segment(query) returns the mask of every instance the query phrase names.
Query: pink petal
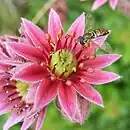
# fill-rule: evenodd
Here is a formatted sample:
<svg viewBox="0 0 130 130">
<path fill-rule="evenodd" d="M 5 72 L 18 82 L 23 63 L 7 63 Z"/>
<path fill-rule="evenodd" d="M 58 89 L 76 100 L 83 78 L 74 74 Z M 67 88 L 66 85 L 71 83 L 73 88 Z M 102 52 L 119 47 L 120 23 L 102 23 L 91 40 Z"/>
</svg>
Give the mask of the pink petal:
<svg viewBox="0 0 130 130">
<path fill-rule="evenodd" d="M 96 10 L 97 9 L 101 6 L 107 2 L 107 0 L 95 0 L 95 1 L 92 6 L 92 11 Z"/>
<path fill-rule="evenodd" d="M 78 123 L 83 124 L 85 120 L 89 113 L 90 105 L 91 105 L 89 101 L 88 101 L 84 98 L 79 95 L 78 96 L 77 101 L 77 105 L 76 112 L 74 117 L 74 121 L 76 122 L 80 122 Z"/>
<path fill-rule="evenodd" d="M 23 117 L 24 119 L 25 113 L 22 112 L 20 115 L 16 114 L 18 113 L 14 111 L 10 118 L 8 119 L 3 128 L 3 130 L 7 130 L 14 125 L 21 121 L 22 121 Z"/>
<path fill-rule="evenodd" d="M 30 82 L 37 82 L 41 80 L 48 75 L 48 73 L 46 69 L 47 68 L 44 68 L 41 66 L 37 64 L 32 64 L 30 65 L 26 66 L 28 67 L 24 67 L 22 68 L 21 66 L 21 69 L 13 75 L 12 79 L 23 80 L 21 81 Z"/>
<path fill-rule="evenodd" d="M 119 0 L 109 0 L 109 3 L 113 10 L 114 10 L 117 5 L 118 1 Z"/>
<path fill-rule="evenodd" d="M 21 130 L 26 130 L 32 125 L 35 120 L 34 116 L 33 116 L 29 118 L 25 118 L 21 128 Z"/>
<path fill-rule="evenodd" d="M 76 107 L 76 93 L 74 89 L 73 88 L 62 83 L 60 83 L 58 97 L 59 97 L 59 101 L 62 108 L 68 116 L 68 118 L 69 116 L 71 120 L 72 119 L 75 113 Z"/>
<path fill-rule="evenodd" d="M 87 83 L 98 85 L 99 85 L 111 82 L 120 78 L 120 76 L 112 72 L 103 71 L 97 70 L 92 70 L 92 68 L 90 68 L 87 70 L 88 71 L 83 71 L 79 74 L 78 75 L 81 79 L 85 79 Z M 89 69 L 92 71 L 90 73 L 89 71 L 88 73 Z"/>
<path fill-rule="evenodd" d="M 73 23 L 69 29 L 66 34 L 71 34 L 75 32 L 75 39 L 79 38 L 78 37 L 83 35 L 84 34 L 85 26 L 85 14 L 84 13 L 78 17 Z"/>
<path fill-rule="evenodd" d="M 58 86 L 58 82 L 54 81 L 52 81 L 49 79 L 44 79 L 39 85 L 38 89 L 37 89 L 35 98 L 34 103 L 34 110 L 40 109 L 44 107 L 48 104 L 56 97 L 57 93 Z"/>
<path fill-rule="evenodd" d="M 19 60 L 14 60 L 10 59 L 8 60 L 0 59 L 0 65 L 2 63 L 8 65 L 19 65 L 23 63 L 25 61 L 21 60 L 23 61 Z"/>
<path fill-rule="evenodd" d="M 55 44 L 57 42 L 57 38 L 59 31 L 63 29 L 61 22 L 61 21 L 58 15 L 54 10 L 55 9 L 51 9 L 50 12 L 49 16 L 48 29 L 48 33 L 50 34 L 51 38 L 51 39 Z"/>
<path fill-rule="evenodd" d="M 42 111 L 39 116 L 37 120 L 36 127 L 35 129 L 37 130 L 41 130 L 41 128 L 43 124 L 44 119 L 46 115 L 46 107 L 42 109 Z"/>
<path fill-rule="evenodd" d="M 73 86 L 79 94 L 85 98 L 87 100 L 98 105 L 103 107 L 103 102 L 101 96 L 93 87 L 89 85 L 84 83 L 77 82 L 73 84 Z"/>
<path fill-rule="evenodd" d="M 8 70 L 10 66 L 2 63 L 0 63 L 0 72 L 5 71 L 7 71 Z"/>
<path fill-rule="evenodd" d="M 82 62 L 84 67 L 82 68 L 85 69 L 90 68 L 99 69 L 104 68 L 110 65 L 121 57 L 119 54 L 102 54 L 104 55 L 100 55 L 96 57 L 93 59 L 86 60 Z"/>
<path fill-rule="evenodd" d="M 19 57 L 21 56 L 19 56 L 12 50 L 8 44 L 8 43 L 12 42 L 17 42 L 18 44 L 18 39 L 16 40 L 11 39 L 9 36 L 4 37 L 6 38 L 6 42 L 8 42 L 5 44 L 6 48 L 7 51 L 10 56 L 10 57 L 14 59 L 16 56 L 16 58 Z"/>
<path fill-rule="evenodd" d="M 39 47 L 44 48 L 45 46 L 46 50 L 48 48 L 49 50 L 49 44 L 47 42 L 45 34 L 42 30 L 30 21 L 29 21 L 26 19 L 22 18 L 23 26 L 25 30 L 24 30 L 28 36 L 29 36 L 33 43 L 36 47 L 41 46 Z"/>
<path fill-rule="evenodd" d="M 39 50 L 38 49 L 31 46 L 32 45 L 23 44 L 19 44 L 16 42 L 11 42 L 13 43 L 9 43 L 10 48 L 14 50 L 17 54 L 25 58 L 26 59 L 33 61 L 40 62 L 45 62 L 46 59 L 44 53 L 43 53 Z"/>
<path fill-rule="evenodd" d="M 26 95 L 25 99 L 26 103 L 30 104 L 34 103 L 35 95 L 36 95 L 36 91 L 38 87 L 39 83 L 35 83 L 33 84 L 29 87 L 28 92 Z"/>
<path fill-rule="evenodd" d="M 4 100 L 2 102 L 1 100 L 0 107 L 0 115 L 4 114 L 12 110 L 13 107 L 14 109 L 14 105 L 15 105 L 21 101 L 19 99 L 14 101 L 11 103 L 7 103 L 7 100 L 5 99 L 9 99 L 3 96 Z"/>
</svg>

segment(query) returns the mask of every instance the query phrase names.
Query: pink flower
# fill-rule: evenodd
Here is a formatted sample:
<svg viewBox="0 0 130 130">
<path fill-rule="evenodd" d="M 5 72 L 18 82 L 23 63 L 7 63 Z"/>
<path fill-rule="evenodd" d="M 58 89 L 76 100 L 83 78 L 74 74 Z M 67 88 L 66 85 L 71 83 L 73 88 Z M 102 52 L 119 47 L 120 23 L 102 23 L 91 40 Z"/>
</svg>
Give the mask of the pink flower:
<svg viewBox="0 0 130 130">
<path fill-rule="evenodd" d="M 36 130 L 40 130 L 41 126 L 42 126 L 42 122 L 45 116 L 46 110 L 46 108 L 45 107 L 34 113 L 32 114 L 34 115 L 29 116 L 28 113 L 33 110 L 33 106 L 34 102 L 35 92 L 37 88 L 38 83 L 36 84 L 30 84 L 18 81 L 19 80 L 12 80 L 12 74 L 15 72 L 16 66 L 20 66 L 21 64 L 26 62 L 27 60 L 21 57 L 12 51 L 6 43 L 11 42 L 17 42 L 18 44 L 18 38 L 9 36 L 6 36 L 6 38 L 4 37 L 0 37 L 0 81 L 0 115 L 10 112 L 13 114 L 11 116 L 5 124 L 3 128 L 3 130 L 7 130 L 12 126 L 21 121 L 23 121 L 23 126 L 22 124 L 21 130 L 27 130 L 34 121 L 36 121 Z M 4 60 L 4 62 L 1 61 Z"/>
<path fill-rule="evenodd" d="M 97 9 L 108 1 L 108 0 L 95 0 L 95 2 L 93 4 L 92 9 L 93 11 Z M 111 8 L 114 10 L 118 2 L 118 0 L 109 0 L 109 5 L 110 3 Z"/>
<path fill-rule="evenodd" d="M 11 72 L 12 76 L 11 79 L 17 81 L 24 82 L 30 84 L 35 85 L 36 89 L 35 93 L 30 99 L 33 103 L 33 113 L 41 110 L 45 107 L 56 98 L 56 105 L 63 115 L 73 122 L 83 123 L 88 113 L 91 102 L 95 104 L 103 107 L 103 102 L 100 94 L 94 89 L 92 85 L 98 85 L 108 83 L 120 78 L 116 73 L 99 70 L 108 66 L 120 58 L 120 55 L 116 54 L 106 54 L 95 56 L 93 54 L 98 48 L 94 44 L 89 48 L 85 48 L 79 44 L 77 42 L 78 37 L 84 35 L 85 23 L 85 17 L 84 13 L 76 19 L 69 29 L 64 35 L 63 28 L 59 17 L 57 13 L 52 9 L 51 10 L 49 16 L 48 33 L 46 34 L 39 28 L 31 22 L 27 20 L 22 18 L 22 24 L 20 30 L 22 37 L 17 41 L 12 41 L 6 42 L 7 47 L 14 53 L 21 58 L 23 58 L 22 63 L 15 64 L 14 68 Z M 100 46 L 105 40 L 107 36 L 97 38 L 92 41 Z M 13 65 L 15 63 L 7 59 L 2 58 L 0 61 L 5 64 L 9 63 Z M 33 87 L 29 87 L 30 89 Z"/>
</svg>

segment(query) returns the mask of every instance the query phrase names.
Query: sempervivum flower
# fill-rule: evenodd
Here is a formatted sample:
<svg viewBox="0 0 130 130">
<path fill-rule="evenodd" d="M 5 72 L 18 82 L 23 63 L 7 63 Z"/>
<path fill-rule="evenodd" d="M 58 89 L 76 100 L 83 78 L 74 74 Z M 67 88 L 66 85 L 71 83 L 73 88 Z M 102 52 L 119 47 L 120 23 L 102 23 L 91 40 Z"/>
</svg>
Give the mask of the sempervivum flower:
<svg viewBox="0 0 130 130">
<path fill-rule="evenodd" d="M 14 37 L 6 36 L 6 38 L 4 37 L 0 37 L 0 115 L 10 112 L 13 114 L 11 116 L 5 124 L 3 128 L 3 130 L 7 130 L 12 126 L 17 123 L 21 121 L 23 121 L 23 126 L 22 124 L 21 130 L 25 130 L 28 129 L 31 124 L 35 121 L 36 121 L 36 130 L 38 130 L 41 128 L 43 119 L 44 119 L 45 114 L 46 110 L 45 108 L 41 109 L 32 115 L 30 116 L 27 114 L 32 110 L 34 102 L 34 98 L 37 84 L 30 84 L 23 82 L 17 81 L 12 79 L 12 75 L 15 71 L 16 66 L 22 65 L 20 64 L 26 62 L 26 59 L 22 58 L 12 51 L 6 43 L 9 42 L 17 42 L 19 41 L 18 38 Z M 4 63 L 3 61 L 4 59 Z"/>
<path fill-rule="evenodd" d="M 96 10 L 97 9 L 108 1 L 108 0 L 95 0 L 94 4 L 93 2 L 92 10 Z M 113 10 L 116 8 L 118 1 L 119 0 L 109 0 L 109 2 L 110 5 Z"/>
<path fill-rule="evenodd" d="M 19 42 L 12 41 L 7 43 L 7 46 L 18 55 L 24 59 L 27 59 L 23 63 L 16 67 L 12 73 L 13 75 L 12 79 L 18 81 L 34 84 L 37 84 L 37 90 L 35 95 L 33 111 L 36 112 L 42 109 L 52 101 L 56 98 L 57 105 L 61 112 L 69 119 L 73 122 L 78 122 L 82 123 L 87 115 L 90 106 L 90 102 L 98 105 L 103 107 L 103 103 L 102 99 L 100 95 L 91 85 L 96 85 L 108 83 L 121 77 L 116 74 L 111 72 L 99 70 L 111 64 L 121 57 L 117 54 L 107 54 L 95 56 L 93 54 L 97 48 L 93 43 L 90 49 L 89 47 L 86 48 L 82 47 L 77 41 L 78 37 L 84 35 L 85 23 L 85 17 L 84 13 L 76 19 L 69 29 L 65 35 L 63 32 L 63 28 L 59 17 L 55 11 L 51 9 L 49 17 L 48 33 L 46 34 L 39 28 L 31 22 L 27 20 L 22 18 L 22 23 L 20 31 L 22 38 Z M 107 36 L 96 38 L 93 42 L 99 45 L 102 45 Z M 4 58 L 2 61 L 4 62 Z"/>
</svg>

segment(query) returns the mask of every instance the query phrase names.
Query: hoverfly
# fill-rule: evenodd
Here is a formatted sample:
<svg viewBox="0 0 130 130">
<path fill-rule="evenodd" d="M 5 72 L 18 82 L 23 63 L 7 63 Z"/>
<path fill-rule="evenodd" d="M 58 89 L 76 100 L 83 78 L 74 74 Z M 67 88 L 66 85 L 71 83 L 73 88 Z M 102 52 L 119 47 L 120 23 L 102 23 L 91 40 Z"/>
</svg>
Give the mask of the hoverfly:
<svg viewBox="0 0 130 130">
<path fill-rule="evenodd" d="M 78 42 L 85 47 L 87 47 L 91 46 L 92 43 L 95 44 L 95 45 L 106 53 L 109 53 L 110 49 L 111 51 L 111 46 L 107 43 L 106 42 L 101 46 L 93 42 L 90 42 L 93 40 L 99 37 L 105 36 L 109 34 L 111 32 L 109 30 L 105 29 L 94 29 L 96 30 L 86 32 L 83 36 L 79 36 L 78 38 Z M 86 26 L 89 25 L 92 27 L 92 25 L 94 22 L 93 21 L 95 20 L 93 20 L 91 15 L 87 15 L 86 18 L 87 21 Z M 87 22 L 90 20 L 91 23 Z"/>
</svg>

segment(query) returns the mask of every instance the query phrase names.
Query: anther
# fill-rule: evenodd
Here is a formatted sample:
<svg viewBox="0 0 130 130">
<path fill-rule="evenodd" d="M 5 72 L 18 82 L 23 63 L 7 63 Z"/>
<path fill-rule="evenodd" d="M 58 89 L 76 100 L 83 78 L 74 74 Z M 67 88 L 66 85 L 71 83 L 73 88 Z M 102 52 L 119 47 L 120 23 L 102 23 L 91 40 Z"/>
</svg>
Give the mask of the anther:
<svg viewBox="0 0 130 130">
<path fill-rule="evenodd" d="M 58 33 L 58 35 L 57 40 L 58 40 L 62 37 L 63 33 L 63 32 L 62 28 Z"/>
<path fill-rule="evenodd" d="M 75 73 L 76 71 L 76 67 L 73 67 L 72 69 Z"/>
<path fill-rule="evenodd" d="M 65 37 L 66 39 L 70 38 L 70 34 L 66 34 Z"/>
<path fill-rule="evenodd" d="M 97 55 L 93 54 L 89 56 L 89 59 L 92 60 L 96 58 L 96 56 Z"/>
<path fill-rule="evenodd" d="M 82 55 L 82 59 L 87 59 L 88 57 L 84 55 Z"/>
<path fill-rule="evenodd" d="M 76 33 L 74 32 L 73 31 L 70 35 L 71 38 L 74 38 Z"/>
</svg>

